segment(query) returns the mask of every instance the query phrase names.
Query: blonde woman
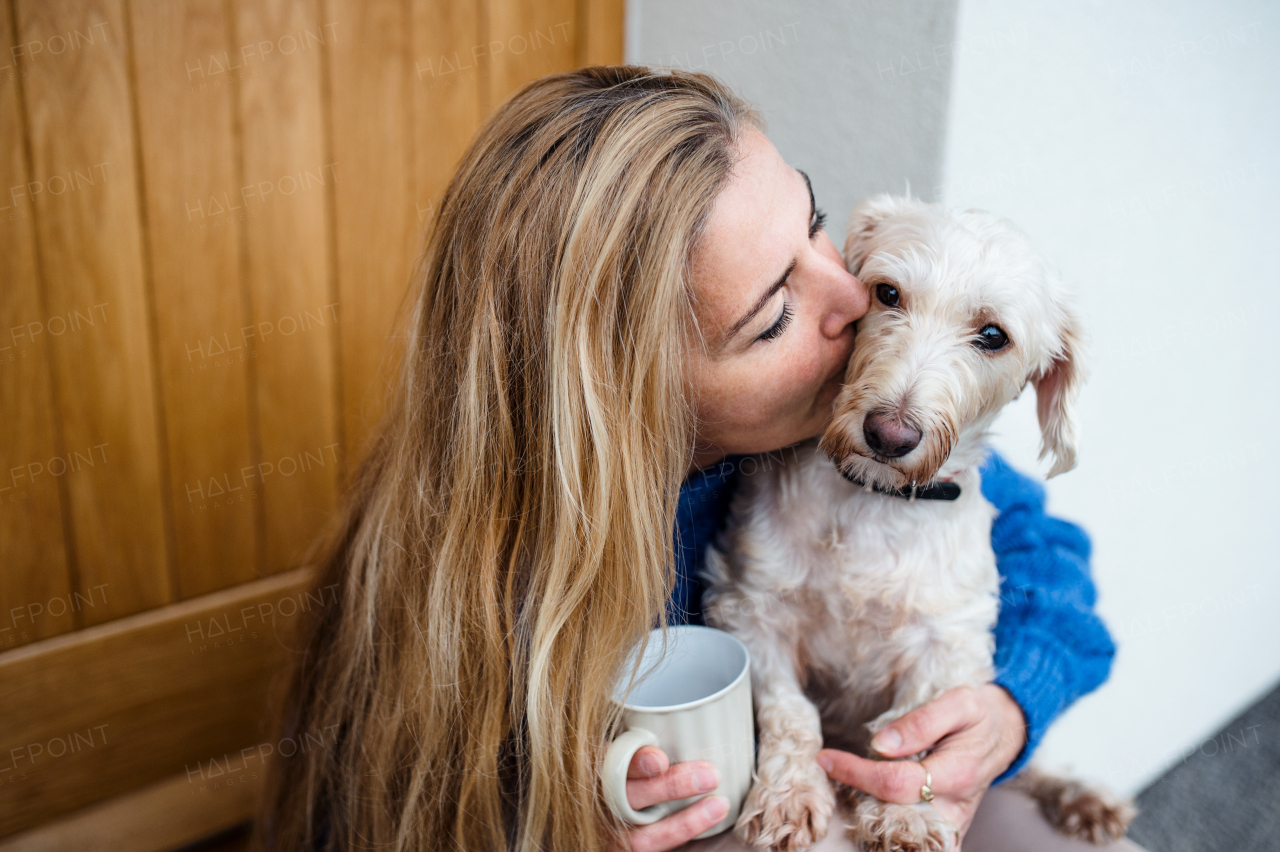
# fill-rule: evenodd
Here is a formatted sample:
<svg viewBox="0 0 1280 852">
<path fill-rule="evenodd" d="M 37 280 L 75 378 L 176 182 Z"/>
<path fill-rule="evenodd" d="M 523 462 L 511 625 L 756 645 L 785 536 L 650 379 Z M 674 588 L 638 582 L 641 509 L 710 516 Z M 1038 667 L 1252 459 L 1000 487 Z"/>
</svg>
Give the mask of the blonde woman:
<svg viewBox="0 0 1280 852">
<path fill-rule="evenodd" d="M 721 820 L 726 802 L 713 796 L 647 827 L 632 829 L 611 817 L 600 793 L 599 762 L 619 718 L 608 697 L 627 654 L 656 625 L 700 618 L 695 569 L 743 454 L 776 450 L 822 432 L 868 298 L 823 230 L 806 177 L 783 162 L 747 106 L 710 76 L 597 66 L 530 83 L 493 114 L 468 150 L 448 188 L 421 263 L 394 403 L 355 479 L 324 553 L 320 585 L 338 584 L 337 604 L 318 613 L 291 683 L 283 726 L 294 735 L 333 731 L 335 744 L 276 763 L 261 838 L 272 850 L 670 850 Z M 949 770 L 934 770 L 935 801 L 966 829 L 989 783 L 1024 760 L 1051 717 L 1106 676 L 1113 646 L 1094 615 L 1086 569 L 1076 565 L 1073 612 L 1051 605 L 1011 623 L 1003 644 L 1031 650 L 1013 659 L 1014 683 L 948 696 L 899 725 L 908 752 L 949 735 Z M 636 753 L 627 789 L 633 807 L 687 796 L 716 784 L 714 766 L 702 762 L 674 765 L 652 746 Z M 832 751 L 832 774 L 887 798 L 905 795 L 893 775 L 852 755 Z M 1033 498 L 1017 504 L 1023 527 L 1047 520 Z M 1042 538 L 1025 545 L 1051 562 L 1062 544 Z M 835 825 L 827 842 L 849 848 Z M 708 841 L 734 849 L 731 832 Z M 1037 655 L 1048 636 L 1053 660 Z"/>
</svg>

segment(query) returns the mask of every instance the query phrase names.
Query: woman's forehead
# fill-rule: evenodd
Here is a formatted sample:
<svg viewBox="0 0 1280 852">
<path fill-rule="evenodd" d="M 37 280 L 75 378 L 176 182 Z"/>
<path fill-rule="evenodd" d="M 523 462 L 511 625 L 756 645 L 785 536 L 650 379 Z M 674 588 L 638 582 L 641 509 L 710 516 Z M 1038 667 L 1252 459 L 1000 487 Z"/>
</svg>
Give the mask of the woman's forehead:
<svg viewBox="0 0 1280 852">
<path fill-rule="evenodd" d="M 744 133 L 738 148 L 738 159 L 724 187 L 714 202 L 694 259 L 693 284 L 700 309 L 700 322 L 714 324 L 716 330 L 732 325 L 789 265 L 796 250 L 797 233 L 808 235 L 803 229 L 808 220 L 809 196 L 803 175 L 784 161 L 768 138 L 752 127 Z"/>
</svg>

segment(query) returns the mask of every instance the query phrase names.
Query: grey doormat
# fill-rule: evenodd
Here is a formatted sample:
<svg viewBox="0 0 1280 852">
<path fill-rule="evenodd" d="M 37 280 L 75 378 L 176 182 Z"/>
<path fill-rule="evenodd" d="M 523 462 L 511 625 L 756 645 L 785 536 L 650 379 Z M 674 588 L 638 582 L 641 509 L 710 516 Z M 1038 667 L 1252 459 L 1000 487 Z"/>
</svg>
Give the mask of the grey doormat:
<svg viewBox="0 0 1280 852">
<path fill-rule="evenodd" d="M 1128 835 L 1151 852 L 1273 852 L 1280 849 L 1280 687 L 1276 688 L 1213 736 L 1199 744 L 1191 754 L 1141 792 L 1136 799 L 1140 811 Z"/>
</svg>

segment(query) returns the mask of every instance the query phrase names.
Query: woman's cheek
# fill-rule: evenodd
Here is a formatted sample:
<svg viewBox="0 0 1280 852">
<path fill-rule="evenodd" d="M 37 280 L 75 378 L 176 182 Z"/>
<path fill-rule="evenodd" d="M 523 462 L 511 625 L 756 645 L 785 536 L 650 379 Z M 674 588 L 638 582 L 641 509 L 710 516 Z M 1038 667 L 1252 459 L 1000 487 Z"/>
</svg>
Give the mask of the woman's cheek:
<svg viewBox="0 0 1280 852">
<path fill-rule="evenodd" d="M 775 347 L 769 357 L 753 362 L 743 361 L 734 371 L 734 377 L 722 397 L 732 414 L 733 421 L 754 429 L 780 426 L 782 422 L 796 418 L 809 410 L 825 382 L 821 349 L 797 337 L 789 347 Z"/>
<path fill-rule="evenodd" d="M 795 358 L 791 379 L 799 393 L 809 396 L 814 396 L 820 391 L 827 377 L 823 369 L 823 362 L 820 347 L 808 347 L 803 354 Z"/>
<path fill-rule="evenodd" d="M 820 362 L 816 361 L 806 352 L 779 353 L 777 361 L 771 364 L 767 372 L 758 372 L 750 378 L 757 397 L 755 418 L 761 426 L 768 425 L 783 428 L 784 423 L 795 423 L 797 419 L 806 417 L 811 409 L 824 381 Z"/>
<path fill-rule="evenodd" d="M 743 364 L 735 376 L 734 387 L 727 400 L 735 422 L 753 429 L 776 425 L 778 420 L 794 413 L 794 404 L 797 399 L 795 371 L 784 358 L 776 357 L 752 364 Z"/>
</svg>

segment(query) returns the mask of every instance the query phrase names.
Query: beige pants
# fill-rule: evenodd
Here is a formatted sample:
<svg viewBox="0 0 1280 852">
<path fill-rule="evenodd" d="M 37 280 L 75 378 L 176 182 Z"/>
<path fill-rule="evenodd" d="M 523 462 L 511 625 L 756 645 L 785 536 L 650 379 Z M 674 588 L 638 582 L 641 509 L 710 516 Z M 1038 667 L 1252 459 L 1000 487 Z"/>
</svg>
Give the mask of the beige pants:
<svg viewBox="0 0 1280 852">
<path fill-rule="evenodd" d="M 997 787 L 986 792 L 962 845 L 962 852 L 1145 852 L 1142 848 L 1127 839 L 1101 846 L 1066 838 L 1056 832 L 1041 818 L 1038 808 L 1032 800 L 1018 792 Z M 680 848 L 679 852 L 756 852 L 737 841 L 731 830 L 713 837 L 691 842 Z M 857 846 L 845 836 L 843 820 L 838 811 L 832 816 L 827 836 L 811 848 L 813 852 L 858 852 Z"/>
</svg>

